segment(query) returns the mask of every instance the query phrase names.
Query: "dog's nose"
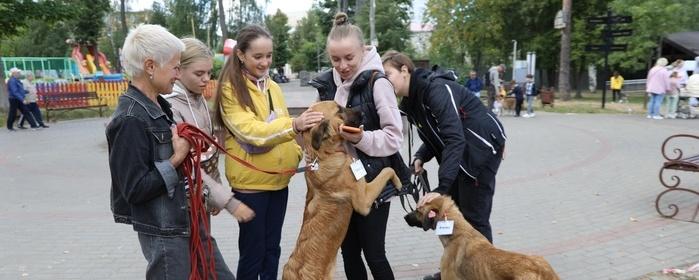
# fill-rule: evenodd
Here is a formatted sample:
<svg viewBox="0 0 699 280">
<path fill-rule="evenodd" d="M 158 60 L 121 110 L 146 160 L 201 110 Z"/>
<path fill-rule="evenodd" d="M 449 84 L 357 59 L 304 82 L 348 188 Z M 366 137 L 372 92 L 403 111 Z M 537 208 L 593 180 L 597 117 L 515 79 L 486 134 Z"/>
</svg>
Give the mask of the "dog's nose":
<svg viewBox="0 0 699 280">
<path fill-rule="evenodd" d="M 416 210 L 405 215 L 404 218 L 407 224 L 412 227 L 416 227 L 423 228 L 422 223 L 417 217 L 417 215 Z"/>
</svg>

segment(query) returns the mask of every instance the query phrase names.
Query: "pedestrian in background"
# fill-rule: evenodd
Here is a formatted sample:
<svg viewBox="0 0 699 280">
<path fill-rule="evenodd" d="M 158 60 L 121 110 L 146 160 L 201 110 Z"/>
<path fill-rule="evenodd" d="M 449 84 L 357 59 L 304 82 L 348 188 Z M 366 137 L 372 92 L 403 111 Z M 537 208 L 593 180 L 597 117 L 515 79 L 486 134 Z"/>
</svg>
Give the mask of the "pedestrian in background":
<svg viewBox="0 0 699 280">
<path fill-rule="evenodd" d="M 25 101 L 26 91 L 24 88 L 23 84 L 19 79 L 21 75 L 21 70 L 13 66 L 9 71 L 11 75 L 7 82 L 9 104 L 9 108 L 7 120 L 7 129 L 10 131 L 15 131 L 14 127 L 14 123 L 16 118 L 17 111 L 20 111 L 23 115 L 27 116 L 30 114 L 26 107 L 24 103 Z M 33 118 L 28 118 L 29 122 L 31 126 L 31 128 L 35 129 L 39 127 Z"/>
<path fill-rule="evenodd" d="M 472 93 L 477 97 L 480 98 L 480 93 L 483 88 L 483 81 L 477 76 L 477 72 L 475 71 L 470 71 L 469 76 L 469 77 L 465 83 L 465 87 Z"/>
<path fill-rule="evenodd" d="M 526 74 L 526 80 L 523 86 L 523 90 L 525 94 L 527 105 L 527 113 L 523 116 L 526 118 L 531 118 L 535 116 L 533 108 L 533 104 L 535 97 L 539 94 L 536 84 L 533 79 L 533 74 Z"/>
<path fill-rule="evenodd" d="M 618 71 L 613 71 L 613 75 L 610 79 L 610 87 L 612 91 L 613 97 L 613 101 L 617 101 L 617 99 L 620 104 L 625 98 L 623 98 L 622 93 L 621 91 L 623 87 L 624 79 L 620 74 Z"/>
<path fill-rule="evenodd" d="M 648 110 L 647 118 L 659 120 L 664 118 L 660 114 L 660 108 L 666 93 L 669 93 L 670 78 L 670 74 L 666 68 L 668 62 L 666 58 L 662 57 L 657 60 L 655 66 L 650 69 L 647 75 L 646 91 L 649 97 Z"/>
<path fill-rule="evenodd" d="M 41 127 L 48 128 L 49 126 L 45 125 L 42 119 L 41 113 L 39 107 L 37 103 L 38 100 L 37 89 L 33 81 L 34 79 L 34 74 L 31 72 L 27 72 L 24 80 L 22 80 L 23 87 L 26 92 L 26 94 L 24 102 L 27 108 L 28 114 L 23 114 L 21 115 L 18 127 L 21 129 L 25 129 L 24 125 L 25 121 L 29 118 L 33 118 L 36 123 Z"/>
<path fill-rule="evenodd" d="M 488 96 L 487 105 L 489 110 L 492 110 L 496 95 L 502 90 L 502 77 L 506 68 L 504 64 L 501 64 L 496 66 L 492 66 L 489 70 L 488 74 L 486 77 L 486 83 Z"/>
</svg>

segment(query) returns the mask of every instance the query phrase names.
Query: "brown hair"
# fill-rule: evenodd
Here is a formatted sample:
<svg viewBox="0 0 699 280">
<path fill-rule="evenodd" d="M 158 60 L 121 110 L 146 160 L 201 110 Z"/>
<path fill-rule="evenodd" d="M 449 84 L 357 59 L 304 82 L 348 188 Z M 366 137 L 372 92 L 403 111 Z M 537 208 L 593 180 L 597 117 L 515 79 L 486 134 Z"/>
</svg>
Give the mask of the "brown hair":
<svg viewBox="0 0 699 280">
<path fill-rule="evenodd" d="M 415 68 L 414 64 L 410 58 L 406 55 L 400 52 L 393 50 L 389 50 L 383 54 L 382 58 L 382 64 L 388 64 L 393 67 L 399 70 L 404 66 L 407 66 L 408 71 L 411 75 Z"/>
<path fill-rule="evenodd" d="M 215 117 L 216 121 L 223 126 L 222 114 L 220 105 L 223 85 L 228 82 L 232 87 L 236 98 L 243 108 L 247 108 L 255 112 L 255 107 L 253 103 L 243 75 L 244 65 L 237 55 L 238 50 L 244 53 L 249 49 L 251 42 L 261 37 L 272 39 L 271 34 L 264 28 L 258 25 L 248 25 L 240 30 L 236 39 L 237 43 L 233 50 L 232 54 L 227 60 L 221 72 L 217 85 L 215 105 L 217 109 Z"/>
<path fill-rule="evenodd" d="M 364 45 L 363 33 L 359 27 L 350 23 L 348 17 L 346 13 L 340 12 L 335 15 L 333 22 L 333 26 L 327 37 L 327 41 L 331 40 L 336 41 L 352 36 L 356 38 L 360 44 L 360 47 Z"/>
</svg>

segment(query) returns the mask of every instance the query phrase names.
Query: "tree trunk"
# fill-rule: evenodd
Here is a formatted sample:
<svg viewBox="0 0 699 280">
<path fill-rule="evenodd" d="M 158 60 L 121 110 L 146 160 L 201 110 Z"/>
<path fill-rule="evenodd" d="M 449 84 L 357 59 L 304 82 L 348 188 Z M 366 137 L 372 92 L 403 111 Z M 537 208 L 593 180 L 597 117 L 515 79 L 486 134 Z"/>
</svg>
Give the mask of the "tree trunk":
<svg viewBox="0 0 699 280">
<path fill-rule="evenodd" d="M 217 0 L 218 4 L 219 20 L 219 24 L 221 29 L 222 35 L 221 41 L 224 42 L 228 37 L 228 30 L 226 22 L 225 11 L 224 7 L 223 6 L 223 0 Z"/>
<path fill-rule="evenodd" d="M 572 0 L 563 0 L 562 9 L 566 25 L 565 28 L 561 30 L 561 43 L 560 58 L 559 69 L 558 90 L 561 95 L 563 100 L 570 100 L 570 60 L 571 38 L 572 17 L 571 14 Z"/>
<path fill-rule="evenodd" d="M 2 61 L 2 57 L 0 57 L 0 109 L 2 109 L 2 111 L 7 111 L 9 108 L 9 101 L 8 99 L 9 93 L 7 90 L 4 74 L 4 71 L 1 70 L 5 68 Z"/>
<path fill-rule="evenodd" d="M 578 64 L 575 68 L 576 69 L 575 73 L 576 81 L 576 92 L 574 98 L 577 99 L 582 99 L 582 84 L 584 80 L 584 76 L 588 76 L 586 75 L 583 76 L 585 68 L 585 61 L 587 61 L 583 58 Z"/>
<path fill-rule="evenodd" d="M 121 24 L 122 32 L 124 35 L 124 37 L 126 37 L 128 33 L 128 29 L 126 21 L 126 6 L 125 4 L 126 0 L 120 0 L 121 8 L 120 14 L 121 18 Z"/>
</svg>

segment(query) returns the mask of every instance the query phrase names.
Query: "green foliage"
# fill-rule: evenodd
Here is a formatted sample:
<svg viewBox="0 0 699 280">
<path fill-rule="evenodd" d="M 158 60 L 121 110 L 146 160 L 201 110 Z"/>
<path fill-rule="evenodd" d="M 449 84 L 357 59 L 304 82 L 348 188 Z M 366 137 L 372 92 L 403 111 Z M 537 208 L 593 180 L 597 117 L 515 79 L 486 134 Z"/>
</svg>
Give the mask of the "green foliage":
<svg viewBox="0 0 699 280">
<path fill-rule="evenodd" d="M 251 24 L 264 25 L 264 12 L 261 7 L 257 4 L 256 0 L 240 0 L 236 1 L 232 1 L 234 5 L 231 12 L 230 23 L 228 30 L 230 32 L 229 37 L 231 38 L 235 38 L 239 30 L 245 26 Z"/>
<path fill-rule="evenodd" d="M 12 1 L 3 1 L 0 4 L 0 39 L 5 39 L 18 34 L 30 23 L 30 20 L 40 20 L 46 22 L 55 22 L 60 20 L 69 18 L 76 15 L 70 1 L 52 0 L 35 1 L 31 0 L 16 0 Z"/>
<path fill-rule="evenodd" d="M 111 9 L 109 4 L 109 0 L 72 0 L 76 18 L 70 22 L 73 28 L 72 31 L 76 41 L 82 44 L 96 44 L 105 25 L 104 18 Z"/>
<path fill-rule="evenodd" d="M 168 21 L 166 12 L 165 8 L 160 2 L 156 1 L 154 1 L 151 8 L 152 12 L 151 17 L 149 21 L 150 24 L 154 24 L 162 26 L 166 28 L 168 28 L 167 21 Z"/>
<path fill-rule="evenodd" d="M 626 52 L 613 53 L 610 57 L 610 63 L 623 69 L 632 70 L 646 70 L 658 56 L 659 45 L 663 36 L 672 33 L 699 29 L 699 22 L 695 19 L 699 12 L 699 6 L 695 0 L 614 0 L 610 6 L 614 12 L 633 16 L 633 23 L 629 25 L 633 30 L 633 36 L 616 39 L 616 43 L 626 43 L 630 46 Z"/>
<path fill-rule="evenodd" d="M 289 32 L 291 28 L 288 24 L 288 17 L 278 9 L 274 15 L 266 17 L 266 26 L 274 38 L 274 53 L 273 55 L 275 67 L 283 67 L 290 59 L 289 42 L 290 36 Z"/>
<path fill-rule="evenodd" d="M 205 24 L 207 20 L 208 13 L 210 6 L 215 4 L 215 2 L 203 0 L 166 0 L 166 6 L 170 14 L 170 15 L 167 19 L 167 24 L 170 32 L 179 37 L 192 36 L 203 41 L 206 41 L 206 28 Z"/>
<path fill-rule="evenodd" d="M 39 20 L 29 20 L 26 27 L 22 29 L 20 34 L 4 40 L 0 41 L 0 54 L 7 56 L 40 57 L 64 57 L 68 55 L 69 51 L 69 45 L 64 42 L 70 36 L 71 28 L 64 22 L 60 22 L 51 23 Z"/>
<path fill-rule="evenodd" d="M 405 52 L 412 52 L 410 45 L 410 38 L 411 34 L 409 29 L 411 17 L 410 11 L 412 2 L 409 0 L 376 0 L 375 15 L 375 30 L 378 41 L 378 47 L 379 53 L 389 50 L 395 50 Z M 369 43 L 370 29 L 370 21 L 369 17 L 370 9 L 370 1 L 367 0 L 363 6 L 361 7 L 356 15 L 356 23 L 362 30 L 365 36 L 366 43 Z"/>
<path fill-rule="evenodd" d="M 289 44 L 293 54 L 290 61 L 291 67 L 294 72 L 303 70 L 314 71 L 318 70 L 318 65 L 323 68 L 329 64 L 328 60 L 325 56 L 325 45 L 327 33 L 322 33 L 322 25 L 320 21 L 323 13 L 318 6 L 315 6 L 307 12 L 306 16 L 299 21 L 294 32 L 291 36 Z"/>
</svg>

